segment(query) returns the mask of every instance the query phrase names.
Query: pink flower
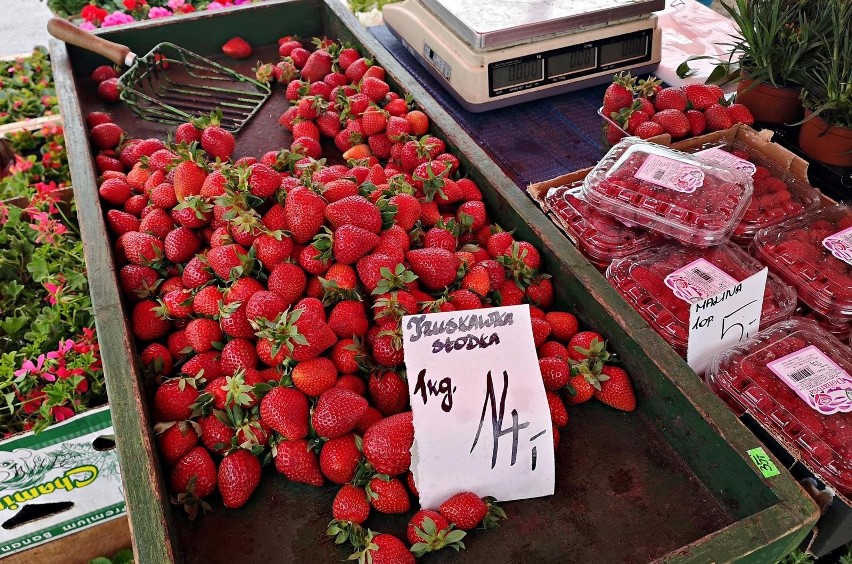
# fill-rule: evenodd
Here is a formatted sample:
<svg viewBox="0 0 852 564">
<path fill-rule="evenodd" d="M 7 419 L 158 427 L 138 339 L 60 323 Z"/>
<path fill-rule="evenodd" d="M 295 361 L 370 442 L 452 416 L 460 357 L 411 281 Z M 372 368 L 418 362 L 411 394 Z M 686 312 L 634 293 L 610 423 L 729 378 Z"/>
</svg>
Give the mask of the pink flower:
<svg viewBox="0 0 852 564">
<path fill-rule="evenodd" d="M 130 15 L 126 14 L 122 12 L 115 12 L 106 16 L 104 19 L 101 28 L 110 27 L 135 22 L 134 18 Z"/>
<path fill-rule="evenodd" d="M 29 227 L 37 232 L 36 242 L 40 244 L 55 244 L 57 240 L 56 236 L 65 234 L 68 230 L 66 226 L 57 220 L 51 218 L 47 212 L 29 212 L 34 223 L 29 224 Z"/>
<path fill-rule="evenodd" d="M 97 27 L 92 23 L 88 21 L 85 21 L 79 24 L 79 28 L 83 30 L 90 31 L 97 29 Z"/>
<path fill-rule="evenodd" d="M 175 12 L 179 10 L 186 4 L 185 0 L 168 0 L 168 6 Z"/>
<path fill-rule="evenodd" d="M 74 412 L 71 408 L 64 406 L 56 406 L 51 409 L 51 412 L 56 422 L 60 422 L 70 418 L 74 416 Z"/>
<path fill-rule="evenodd" d="M 43 284 L 45 290 L 49 293 L 48 300 L 51 305 L 56 305 L 63 289 L 63 284 L 54 284 L 49 282 Z"/>
<path fill-rule="evenodd" d="M 225 6 L 224 4 L 217 2 L 219 1 L 214 0 L 208 4 L 206 9 L 209 10 L 215 10 L 224 8 Z"/>
<path fill-rule="evenodd" d="M 23 157 L 17 154 L 15 156 L 15 164 L 10 167 L 10 170 L 13 174 L 21 172 L 25 172 L 31 169 L 34 165 L 34 161 Z"/>
<path fill-rule="evenodd" d="M 168 9 L 163 7 L 152 7 L 149 12 L 148 15 L 150 19 L 156 19 L 171 16 L 172 12 Z"/>
<path fill-rule="evenodd" d="M 2 202 L 0 202 L 0 227 L 6 224 L 8 220 L 8 216 L 9 212 L 8 207 Z"/>
<path fill-rule="evenodd" d="M 28 374 L 36 374 L 42 370 L 45 360 L 45 355 L 41 354 L 37 359 L 35 365 L 30 359 L 26 359 L 22 364 L 20 369 L 14 372 L 14 375 L 19 378 Z"/>
</svg>

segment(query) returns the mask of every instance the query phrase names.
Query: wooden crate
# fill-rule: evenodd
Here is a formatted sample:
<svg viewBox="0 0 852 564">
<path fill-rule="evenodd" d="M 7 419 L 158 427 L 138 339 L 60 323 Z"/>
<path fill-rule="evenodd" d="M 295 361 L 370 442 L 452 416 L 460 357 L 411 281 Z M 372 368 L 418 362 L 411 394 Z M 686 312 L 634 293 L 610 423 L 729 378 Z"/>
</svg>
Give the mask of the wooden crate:
<svg viewBox="0 0 852 564">
<path fill-rule="evenodd" d="M 559 304 L 575 311 L 584 323 L 606 334 L 635 380 L 640 406 L 635 414 L 622 414 L 593 403 L 572 410 L 572 421 L 557 455 L 557 494 L 551 497 L 505 504 L 510 518 L 497 533 L 472 534 L 465 552 L 435 555 L 432 561 L 580 561 L 773 562 L 800 543 L 819 515 L 815 505 L 787 473 L 763 480 L 745 452 L 760 444 L 673 351 L 604 280 L 523 192 L 512 183 L 482 150 L 355 19 L 338 0 L 271 1 L 221 12 L 196 14 L 174 20 L 145 22 L 102 33 L 104 37 L 128 44 L 139 54 L 161 41 L 172 40 L 193 51 L 212 56 L 237 31 L 259 49 L 248 63 L 234 67 L 247 73 L 256 60 L 275 60 L 275 39 L 284 34 L 321 35 L 352 41 L 374 55 L 397 91 L 411 93 L 433 121 L 435 132 L 446 140 L 472 178 L 481 185 L 492 217 L 541 249 L 547 270 L 553 275 Z M 193 523 L 172 509 L 154 444 L 147 398 L 119 293 L 83 118 L 88 111 L 103 109 L 87 76 L 103 60 L 53 40 L 50 50 L 69 140 L 69 155 L 109 393 L 122 464 L 135 550 L 139 563 L 231 561 L 337 562 L 344 556 L 324 534 L 335 489 L 304 487 L 267 474 L 247 506 L 233 512 L 220 508 Z M 276 119 L 286 106 L 281 93 L 277 91 L 238 138 L 236 156 L 255 155 L 290 143 Z M 126 107 L 111 106 L 116 121 L 135 136 L 164 135 L 165 127 L 136 120 Z M 405 535 L 402 519 L 379 516 L 370 522 L 377 530 Z M 617 540 L 606 532 L 614 528 L 622 532 Z"/>
</svg>

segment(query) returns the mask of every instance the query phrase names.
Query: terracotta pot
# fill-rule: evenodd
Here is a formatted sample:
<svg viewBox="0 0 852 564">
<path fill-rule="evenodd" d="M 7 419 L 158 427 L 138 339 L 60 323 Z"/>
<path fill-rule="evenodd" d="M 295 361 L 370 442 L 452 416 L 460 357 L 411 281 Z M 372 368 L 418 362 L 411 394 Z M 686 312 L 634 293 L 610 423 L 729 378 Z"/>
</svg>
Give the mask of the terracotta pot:
<svg viewBox="0 0 852 564">
<path fill-rule="evenodd" d="M 831 126 L 818 116 L 803 122 L 799 137 L 799 145 L 802 151 L 812 158 L 826 164 L 843 167 L 852 167 L 852 128 L 837 126 Z M 811 113 L 807 111 L 806 116 Z"/>
<path fill-rule="evenodd" d="M 803 115 L 803 108 L 799 96 L 802 89 L 791 87 L 776 87 L 766 83 L 761 83 L 751 87 L 755 81 L 743 76 L 738 84 L 736 101 L 747 106 L 757 121 L 774 124 L 791 124 L 801 120 Z"/>
</svg>

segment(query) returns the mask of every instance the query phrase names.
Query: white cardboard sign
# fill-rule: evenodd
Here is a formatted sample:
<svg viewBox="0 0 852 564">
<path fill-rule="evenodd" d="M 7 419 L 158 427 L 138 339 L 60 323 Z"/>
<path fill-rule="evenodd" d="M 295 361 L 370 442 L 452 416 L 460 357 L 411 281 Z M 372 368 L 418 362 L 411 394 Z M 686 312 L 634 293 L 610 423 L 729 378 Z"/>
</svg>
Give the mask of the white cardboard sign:
<svg viewBox="0 0 852 564">
<path fill-rule="evenodd" d="M 552 495 L 554 491 L 555 469 L 551 419 L 534 344 L 528 305 L 406 316 L 402 320 L 405 358 L 415 431 L 411 466 L 423 508 L 436 508 L 449 497 L 464 490 L 503 501 Z"/>
<path fill-rule="evenodd" d="M 703 374 L 712 358 L 721 351 L 748 338 L 759 330 L 768 269 L 764 268 L 750 277 L 714 295 L 694 302 L 690 308 L 690 323 L 687 354 L 687 362 L 699 375 Z"/>
</svg>

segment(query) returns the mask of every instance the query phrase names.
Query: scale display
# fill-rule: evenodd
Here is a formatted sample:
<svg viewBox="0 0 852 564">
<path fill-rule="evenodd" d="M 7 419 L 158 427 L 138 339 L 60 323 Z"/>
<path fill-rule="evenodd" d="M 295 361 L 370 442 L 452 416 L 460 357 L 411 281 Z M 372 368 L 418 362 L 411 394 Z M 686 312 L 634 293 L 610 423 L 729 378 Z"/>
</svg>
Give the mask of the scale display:
<svg viewBox="0 0 852 564">
<path fill-rule="evenodd" d="M 593 74 L 630 62 L 639 63 L 651 59 L 651 30 L 643 30 L 637 32 L 512 59 L 492 63 L 488 64 L 489 97 L 501 96 L 505 94 Z"/>
</svg>

